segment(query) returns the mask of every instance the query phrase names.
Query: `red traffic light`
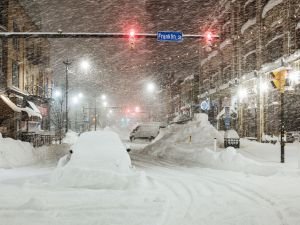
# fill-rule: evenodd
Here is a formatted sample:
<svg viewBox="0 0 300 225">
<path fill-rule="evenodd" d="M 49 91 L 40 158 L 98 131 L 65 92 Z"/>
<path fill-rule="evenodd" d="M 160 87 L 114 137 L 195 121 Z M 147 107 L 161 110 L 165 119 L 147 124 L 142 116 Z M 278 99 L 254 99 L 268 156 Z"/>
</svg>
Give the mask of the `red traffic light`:
<svg viewBox="0 0 300 225">
<path fill-rule="evenodd" d="M 132 38 L 136 37 L 135 36 L 135 32 L 132 28 L 129 33 L 129 37 Z"/>
<path fill-rule="evenodd" d="M 207 41 L 211 41 L 213 38 L 213 36 L 211 32 L 206 32 L 205 35 L 205 37 Z"/>
</svg>

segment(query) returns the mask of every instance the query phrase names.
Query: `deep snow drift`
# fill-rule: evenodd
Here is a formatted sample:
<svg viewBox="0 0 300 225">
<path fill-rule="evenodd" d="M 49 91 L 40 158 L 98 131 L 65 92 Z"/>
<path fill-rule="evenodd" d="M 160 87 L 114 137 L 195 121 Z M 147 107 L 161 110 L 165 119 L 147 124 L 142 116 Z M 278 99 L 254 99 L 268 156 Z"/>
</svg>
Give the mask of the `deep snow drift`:
<svg viewBox="0 0 300 225">
<path fill-rule="evenodd" d="M 99 188 L 118 189 L 126 188 L 132 185 L 136 185 L 137 182 L 143 182 L 143 175 L 134 173 L 131 168 L 131 161 L 124 145 L 117 134 L 111 131 L 93 131 L 84 133 L 79 137 L 76 143 L 72 146 L 73 153 L 69 162 L 64 166 L 58 166 L 53 175 L 52 180 L 54 184 L 71 187 Z"/>
<path fill-rule="evenodd" d="M 223 137 L 209 122 L 206 114 L 198 114 L 195 120 L 183 125 L 173 125 L 165 129 L 154 142 L 143 149 L 140 153 L 149 155 L 152 157 L 174 160 L 182 164 L 186 164 L 191 163 L 210 168 L 244 172 L 259 175 L 266 175 L 264 176 L 275 174 L 277 171 L 276 167 L 264 165 L 251 159 L 249 159 L 237 152 L 234 148 L 218 149 L 218 152 L 213 151 L 213 146 L 214 138 L 216 138 L 218 145 L 221 146 L 223 142 Z"/>
<path fill-rule="evenodd" d="M 35 162 L 36 160 L 35 156 L 34 155 L 34 148 L 27 142 L 23 142 L 19 140 L 15 140 L 10 138 L 3 138 L 0 132 L 0 168 L 11 168 L 24 166 L 29 165 Z"/>
</svg>

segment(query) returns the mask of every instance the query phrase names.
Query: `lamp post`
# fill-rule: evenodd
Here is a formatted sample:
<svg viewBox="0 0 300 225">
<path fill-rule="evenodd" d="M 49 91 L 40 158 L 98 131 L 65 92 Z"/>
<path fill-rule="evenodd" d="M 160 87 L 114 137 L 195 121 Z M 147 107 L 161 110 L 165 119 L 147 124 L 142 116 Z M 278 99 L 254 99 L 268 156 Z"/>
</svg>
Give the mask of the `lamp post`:
<svg viewBox="0 0 300 225">
<path fill-rule="evenodd" d="M 71 62 L 67 59 L 68 60 L 64 61 L 63 62 L 65 66 L 65 76 L 66 80 L 65 83 L 66 85 L 65 90 L 66 106 L 66 122 L 65 126 L 66 134 L 68 131 L 68 125 L 69 121 L 68 116 L 68 77 L 69 67 L 71 64 Z"/>
</svg>

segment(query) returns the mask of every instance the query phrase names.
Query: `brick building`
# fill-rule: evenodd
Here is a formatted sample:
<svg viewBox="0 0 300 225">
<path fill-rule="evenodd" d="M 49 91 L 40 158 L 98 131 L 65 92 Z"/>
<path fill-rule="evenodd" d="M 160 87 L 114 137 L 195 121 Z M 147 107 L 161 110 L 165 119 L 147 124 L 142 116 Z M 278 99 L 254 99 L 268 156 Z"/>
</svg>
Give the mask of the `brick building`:
<svg viewBox="0 0 300 225">
<path fill-rule="evenodd" d="M 289 68 L 289 77 L 299 74 L 300 56 L 300 3 L 296 0 L 237 0 L 235 1 L 219 1 L 217 5 L 213 10 L 210 22 L 206 23 L 206 28 L 219 33 L 221 37 L 220 44 L 209 52 L 202 52 L 200 74 L 200 101 L 209 98 L 212 106 L 209 114 L 210 120 L 215 122 L 217 116 L 222 110 L 224 106 L 229 106 L 238 111 L 238 122 L 235 128 L 239 131 L 241 136 L 255 136 L 260 140 L 264 134 L 270 134 L 279 135 L 279 117 L 280 103 L 278 91 L 273 89 L 270 84 L 270 74 L 273 70 Z M 286 131 L 300 130 L 300 114 L 298 109 L 300 104 L 299 91 L 299 86 L 296 81 L 285 93 L 286 101 L 284 106 L 285 112 Z"/>
<path fill-rule="evenodd" d="M 50 45 L 47 39 L 13 38 L 2 38 L 1 42 L 0 81 L 0 92 L 1 96 L 0 101 L 0 121 L 1 133 L 7 136 L 18 138 L 21 133 L 31 132 L 37 132 L 43 129 L 49 129 L 49 101 L 51 97 L 52 78 L 49 66 Z M 39 27 L 29 16 L 18 0 L 5 0 L 0 3 L 1 16 L 0 19 L 0 30 L 13 32 L 38 31 Z"/>
</svg>

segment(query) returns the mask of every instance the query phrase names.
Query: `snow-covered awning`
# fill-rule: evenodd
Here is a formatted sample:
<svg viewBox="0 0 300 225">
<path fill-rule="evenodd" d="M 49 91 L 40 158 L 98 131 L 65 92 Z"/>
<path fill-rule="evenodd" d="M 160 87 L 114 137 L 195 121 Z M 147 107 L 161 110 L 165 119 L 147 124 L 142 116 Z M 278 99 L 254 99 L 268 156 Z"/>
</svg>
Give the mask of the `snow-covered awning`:
<svg viewBox="0 0 300 225">
<path fill-rule="evenodd" d="M 12 102 L 9 98 L 4 95 L 0 95 L 1 98 L 3 102 L 7 104 L 13 111 L 17 112 L 21 112 L 22 110 L 23 109 L 15 105 L 16 104 Z"/>
<path fill-rule="evenodd" d="M 23 108 L 22 110 L 26 112 L 27 112 L 28 116 L 31 117 L 40 117 L 38 118 L 42 119 L 42 116 L 40 111 L 36 105 L 34 105 L 36 104 L 32 102 L 27 100 L 27 102 L 29 106 L 30 107 Z"/>
<path fill-rule="evenodd" d="M 33 102 L 28 101 L 30 107 L 23 108 L 19 107 L 14 103 L 6 96 L 4 95 L 0 95 L 1 98 L 3 102 L 4 102 L 14 111 L 19 113 L 23 111 L 27 113 L 29 117 L 37 117 L 42 118 L 42 116 L 39 110 Z"/>
</svg>

